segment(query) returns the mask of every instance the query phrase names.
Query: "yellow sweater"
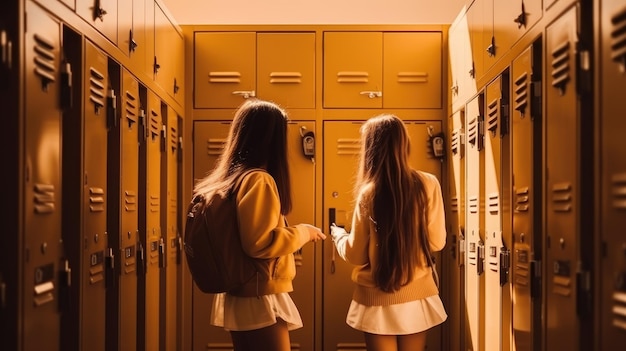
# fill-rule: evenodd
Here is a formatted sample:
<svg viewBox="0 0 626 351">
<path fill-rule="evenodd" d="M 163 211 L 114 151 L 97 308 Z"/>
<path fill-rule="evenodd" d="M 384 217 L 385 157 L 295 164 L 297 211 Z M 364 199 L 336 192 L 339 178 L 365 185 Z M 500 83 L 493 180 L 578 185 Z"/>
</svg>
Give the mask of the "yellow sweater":
<svg viewBox="0 0 626 351">
<path fill-rule="evenodd" d="M 377 255 L 378 241 L 374 224 L 370 218 L 370 204 L 362 201 L 364 195 L 369 189 L 362 189 L 357 199 L 357 204 L 353 213 L 352 224 L 350 233 L 335 231 L 333 238 L 339 254 L 344 260 L 358 266 L 353 269 L 352 278 L 356 285 L 353 295 L 353 300 L 361 304 L 369 306 L 383 306 L 407 302 L 421 299 L 438 294 L 438 290 L 433 278 L 431 270 L 421 250 L 414 254 L 422 256 L 422 265 L 415 267 L 414 280 L 393 293 L 386 293 L 376 287 L 372 275 L 373 269 L 377 264 Z M 424 172 L 418 172 L 423 180 L 428 198 L 428 238 L 431 252 L 443 250 L 446 240 L 445 215 L 440 184 L 434 175 Z M 414 216 L 421 216 L 417 212 Z"/>
<path fill-rule="evenodd" d="M 298 225 L 286 227 L 284 217 L 280 212 L 280 201 L 276 184 L 272 176 L 264 171 L 260 170 L 251 172 L 243 179 L 236 197 L 237 205 L 237 212 L 242 245 L 244 252 L 256 260 L 258 271 L 256 278 L 244 286 L 242 290 L 232 294 L 239 296 L 256 296 L 293 291 L 292 283 L 296 273 L 294 253 L 310 240 L 308 231 L 304 226 Z"/>
</svg>

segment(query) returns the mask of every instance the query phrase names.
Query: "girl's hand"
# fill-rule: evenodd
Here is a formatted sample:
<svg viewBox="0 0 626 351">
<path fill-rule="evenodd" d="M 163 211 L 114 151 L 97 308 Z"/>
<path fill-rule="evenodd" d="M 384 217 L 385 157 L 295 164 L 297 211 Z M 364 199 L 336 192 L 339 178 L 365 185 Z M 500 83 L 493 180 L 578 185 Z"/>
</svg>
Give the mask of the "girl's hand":
<svg viewBox="0 0 626 351">
<path fill-rule="evenodd" d="M 324 240 L 327 236 L 322 232 L 320 228 L 314 226 L 309 224 L 300 224 L 307 228 L 310 237 L 310 241 L 315 242 L 319 240 Z"/>
</svg>

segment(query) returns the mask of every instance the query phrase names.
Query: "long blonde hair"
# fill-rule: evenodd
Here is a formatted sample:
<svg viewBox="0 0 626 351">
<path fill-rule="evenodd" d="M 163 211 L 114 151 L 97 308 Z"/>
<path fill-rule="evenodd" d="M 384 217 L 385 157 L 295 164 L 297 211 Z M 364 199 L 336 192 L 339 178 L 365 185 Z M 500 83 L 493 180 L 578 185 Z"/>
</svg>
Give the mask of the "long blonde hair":
<svg viewBox="0 0 626 351">
<path fill-rule="evenodd" d="M 287 159 L 287 128 L 288 120 L 286 112 L 277 105 L 271 102 L 255 99 L 245 100 L 236 112 L 231 125 L 223 153 L 218 157 L 215 168 L 204 178 L 199 181 L 194 188 L 194 194 L 203 193 L 207 199 L 216 192 L 226 195 L 230 195 L 237 180 L 242 173 L 251 168 L 264 168 L 274 179 L 278 189 L 281 205 L 281 214 L 288 214 L 292 208 L 290 181 Z"/>
<path fill-rule="evenodd" d="M 406 127 L 401 119 L 392 114 L 383 114 L 370 119 L 361 126 L 361 155 L 355 190 L 357 195 L 364 186 L 369 188 L 361 203 L 370 209 L 370 216 L 375 225 L 379 246 L 377 252 L 378 265 L 374 267 L 373 276 L 375 282 L 382 291 L 391 292 L 412 281 L 415 266 L 422 261 L 422 245 L 420 233 L 421 212 L 426 208 L 427 200 L 423 182 L 418 173 L 409 166 L 410 141 Z"/>
</svg>

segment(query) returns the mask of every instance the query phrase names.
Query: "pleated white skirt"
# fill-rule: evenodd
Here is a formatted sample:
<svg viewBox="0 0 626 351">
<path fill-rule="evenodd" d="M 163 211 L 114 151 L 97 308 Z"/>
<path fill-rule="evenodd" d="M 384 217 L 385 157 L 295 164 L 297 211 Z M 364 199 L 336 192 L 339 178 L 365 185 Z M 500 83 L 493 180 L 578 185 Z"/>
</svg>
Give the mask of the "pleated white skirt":
<svg viewBox="0 0 626 351">
<path fill-rule="evenodd" d="M 385 335 L 406 335 L 421 332 L 429 329 L 444 322 L 447 318 L 447 314 L 439 295 L 435 295 L 426 298 L 405 303 L 397 304 L 386 306 L 366 306 L 352 301 L 347 314 L 346 323 L 354 329 L 374 334 Z"/>
<path fill-rule="evenodd" d="M 275 324 L 279 318 L 286 322 L 289 330 L 294 330 L 302 327 L 303 325 L 298 309 L 288 293 L 278 293 L 280 294 L 266 295 L 258 297 L 238 297 L 226 294 L 215 294 L 213 301 L 210 321 L 213 326 L 223 327 L 227 331 L 245 331 L 263 328 Z"/>
</svg>

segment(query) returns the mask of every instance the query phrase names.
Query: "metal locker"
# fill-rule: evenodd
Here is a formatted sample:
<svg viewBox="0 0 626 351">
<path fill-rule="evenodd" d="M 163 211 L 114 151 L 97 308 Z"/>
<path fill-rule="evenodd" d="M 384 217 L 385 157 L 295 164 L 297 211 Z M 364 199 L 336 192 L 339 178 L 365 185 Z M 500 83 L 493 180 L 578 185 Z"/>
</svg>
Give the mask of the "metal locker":
<svg viewBox="0 0 626 351">
<path fill-rule="evenodd" d="M 466 333 L 466 311 L 464 291 L 465 281 L 465 249 L 464 245 L 465 241 L 464 235 L 465 229 L 465 171 L 464 154 L 465 150 L 464 137 L 464 130 L 465 110 L 458 110 L 448 120 L 449 135 L 450 139 L 447 159 L 450 160 L 448 170 L 449 201 L 446 201 L 448 229 L 448 237 L 446 246 L 449 277 L 447 281 L 449 294 L 448 310 L 449 328 L 450 332 L 448 349 L 452 351 L 459 351 L 463 350 Z"/>
<path fill-rule="evenodd" d="M 601 193 L 600 213 L 601 233 L 600 238 L 603 255 L 599 260 L 599 275 L 600 295 L 598 299 L 600 308 L 601 349 L 606 351 L 614 349 L 616 345 L 622 345 L 626 340 L 626 255 L 624 250 L 626 242 L 623 232 L 626 222 L 625 212 L 626 204 L 624 197 L 626 186 L 626 153 L 624 149 L 623 133 L 626 128 L 625 120 L 621 116 L 626 107 L 622 92 L 626 86 L 626 60 L 626 43 L 621 38 L 622 29 L 626 24 L 626 9 L 622 1 L 614 0 L 603 0 L 600 7 L 601 11 L 600 29 L 601 33 L 600 69 L 599 80 L 601 93 L 599 102 L 601 114 L 600 147 L 601 177 L 599 178 Z"/>
<path fill-rule="evenodd" d="M 461 12 L 451 25 L 449 32 L 448 46 L 449 56 L 449 63 L 451 75 L 451 86 L 449 92 L 453 111 L 459 111 L 464 110 L 466 101 L 477 93 L 475 84 L 472 73 L 473 68 L 472 47 L 469 17 L 470 14 L 466 12 Z"/>
<path fill-rule="evenodd" d="M 147 351 L 154 350 L 159 350 L 160 344 L 159 334 L 160 318 L 160 266 L 164 263 L 165 245 L 161 233 L 161 154 L 163 146 L 162 123 L 160 100 L 152 91 L 145 89 L 140 94 L 141 108 L 139 118 L 139 131 L 140 135 L 139 156 L 139 243 L 140 270 L 138 286 L 138 349 Z"/>
<path fill-rule="evenodd" d="M 164 220 L 162 225 L 165 244 L 165 267 L 161 277 L 161 306 L 162 312 L 160 336 L 164 339 L 165 350 L 177 350 L 177 331 L 179 320 L 177 304 L 178 304 L 179 268 L 181 260 L 181 237 L 179 231 L 179 221 L 180 215 L 179 211 L 178 176 L 180 166 L 179 155 L 181 145 L 182 131 L 178 129 L 179 121 L 178 113 L 170 107 L 163 105 L 163 118 L 167 123 L 164 127 L 166 131 L 164 141 L 166 145 L 162 160 L 162 197 L 166 206 L 162 214 Z"/>
<path fill-rule="evenodd" d="M 510 140 L 508 128 L 509 124 L 509 83 L 508 70 L 488 84 L 485 92 L 486 108 L 484 122 L 484 191 L 482 195 L 485 200 L 485 254 L 484 258 L 485 284 L 485 350 L 511 350 L 510 340 L 511 314 L 512 305 L 509 278 L 511 238 L 510 206 L 511 174 Z"/>
<path fill-rule="evenodd" d="M 117 45 L 118 39 L 118 3 L 114 0 L 76 0 L 76 13 L 112 42 Z"/>
<path fill-rule="evenodd" d="M 155 47 L 153 68 L 154 78 L 158 85 L 180 104 L 184 105 L 184 64 L 183 60 L 184 52 L 184 39 L 182 33 L 178 27 L 168 16 L 165 11 L 158 2 L 155 2 L 154 10 L 155 16 Z M 179 53 L 175 56 L 171 53 Z"/>
<path fill-rule="evenodd" d="M 333 222 L 350 230 L 353 206 L 353 187 L 358 166 L 358 159 L 360 151 L 360 135 L 359 130 L 363 121 L 324 121 L 324 172 L 323 176 L 324 186 L 324 228 L 328 228 Z M 322 276 L 323 300 L 323 350 L 365 350 L 363 333 L 355 330 L 346 325 L 345 320 L 354 287 L 350 278 L 353 266 L 343 261 L 337 254 L 332 241 L 326 240 L 323 245 L 323 272 Z M 433 157 L 429 141 L 429 130 L 433 135 L 441 132 L 441 121 L 406 121 L 412 146 L 410 163 L 412 167 L 432 173 L 441 179 L 441 160 Z M 441 328 L 437 327 L 430 332 L 427 341 L 428 348 L 441 348 Z M 438 258 L 438 262 L 443 262 Z"/>
<path fill-rule="evenodd" d="M 1 140 L 1 157 L 6 168 L 14 171 L 3 174 L 4 183 L 13 185 L 4 188 L 1 202 L 3 210 L 0 219 L 4 225 L 5 231 L 14 235 L 0 235 L 0 338 L 4 347 L 10 350 L 17 350 L 22 341 L 18 339 L 21 334 L 22 326 L 17 322 L 23 297 L 19 294 L 20 274 L 23 268 L 21 259 L 23 250 L 22 244 L 24 237 L 24 225 L 19 216 L 23 212 L 24 200 L 22 192 L 24 188 L 23 165 L 21 157 L 23 153 L 23 142 L 26 138 L 21 129 L 25 119 L 20 109 L 20 92 L 24 90 L 25 80 L 20 71 L 20 60 L 22 56 L 24 42 L 20 41 L 21 21 L 23 17 L 20 13 L 21 2 L 11 1 L 0 2 L 0 53 L 0 100 L 0 105 L 3 106 L 5 136 Z"/>
<path fill-rule="evenodd" d="M 21 212 L 23 235 L 23 246 L 18 254 L 20 269 L 15 268 L 21 276 L 22 287 L 16 290 L 21 292 L 19 312 L 20 316 L 11 323 L 18 323 L 20 340 L 18 344 L 22 350 L 60 349 L 60 322 L 61 314 L 59 309 L 60 283 L 69 283 L 59 275 L 69 263 L 63 259 L 62 230 L 61 134 L 62 112 L 59 105 L 61 74 L 61 24 L 29 0 L 24 8 L 27 13 L 24 38 L 25 88 L 23 131 L 23 158 L 18 169 L 24 178 L 22 191 L 23 207 Z M 6 42 L 3 47 L 5 55 L 11 55 L 10 49 L 17 51 L 19 45 L 9 49 Z M 15 69 L 19 68 L 19 62 L 14 61 Z M 9 59 L 4 57 L 4 68 Z"/>
<path fill-rule="evenodd" d="M 471 77 L 470 86 L 475 89 L 478 88 L 477 81 L 482 77 L 486 70 L 484 67 L 484 54 L 485 50 L 483 37 L 485 37 L 489 34 L 484 32 L 483 26 L 486 21 L 485 19 L 484 8 L 486 5 L 487 0 L 476 0 L 471 3 L 466 15 L 468 24 L 470 45 L 471 65 L 467 69 L 467 74 Z M 467 97 L 471 98 L 472 94 Z"/>
<path fill-rule="evenodd" d="M 484 163 L 483 139 L 484 93 L 481 92 L 466 104 L 465 128 L 466 134 L 465 169 L 466 214 L 465 223 L 465 252 L 466 256 L 465 283 L 465 300 L 469 330 L 469 341 L 465 346 L 466 350 L 480 351 L 485 349 L 485 317 L 483 312 L 485 304 L 484 251 L 483 213 L 484 209 L 483 189 L 484 185 L 483 176 Z"/>
<path fill-rule="evenodd" d="M 308 223 L 314 224 L 315 219 L 315 156 L 303 151 L 303 138 L 315 133 L 315 123 L 311 121 L 291 121 L 288 125 L 288 155 L 293 201 L 293 210 L 287 217 L 289 224 Z M 294 291 L 290 293 L 300 313 L 304 326 L 290 333 L 292 349 L 307 351 L 314 351 L 315 289 L 315 245 L 311 243 L 304 246 L 300 251 L 295 253 L 297 272 L 294 282 Z M 194 121 L 194 183 L 212 170 L 218 157 L 223 151 L 230 126 L 230 121 Z M 193 345 L 194 349 L 221 350 L 232 347 L 230 335 L 221 328 L 209 324 L 209 313 L 193 313 Z M 213 295 L 203 293 L 194 286 L 193 291 L 193 312 L 205 310 L 211 306 Z"/>
<path fill-rule="evenodd" d="M 579 350 L 587 349 L 584 343 L 593 332 L 593 326 L 582 327 L 590 310 L 587 302 L 591 295 L 589 263 L 583 256 L 593 253 L 590 231 L 583 230 L 593 219 L 593 200 L 585 196 L 591 184 L 585 184 L 583 176 L 592 165 L 585 162 L 586 147 L 593 149 L 591 128 L 583 129 L 585 117 L 591 122 L 590 116 L 583 115 L 585 100 L 580 98 L 578 88 L 583 86 L 582 73 L 584 69 L 584 58 L 586 54 L 578 33 L 580 8 L 576 6 L 571 8 L 546 28 L 546 47 L 545 68 L 547 72 L 545 131 L 546 190 L 545 226 L 546 233 L 545 258 L 546 266 L 545 287 L 546 325 L 545 340 L 547 349 L 560 349 Z"/>
<path fill-rule="evenodd" d="M 108 172 L 109 176 L 108 191 L 110 199 L 109 204 L 109 249 L 115 258 L 114 268 L 107 290 L 107 308 L 109 328 L 117 330 L 117 350 L 135 350 L 137 343 L 137 292 L 138 256 L 137 247 L 139 192 L 139 121 L 140 113 L 139 88 L 137 80 L 127 71 L 111 63 L 110 78 L 116 102 L 113 123 L 110 127 L 109 136 L 109 155 Z"/>
<path fill-rule="evenodd" d="M 541 228 L 542 151 L 541 122 L 541 40 L 532 46 L 523 51 L 512 63 L 511 72 L 512 96 L 511 100 L 512 108 L 511 131 L 512 165 L 514 177 L 511 206 L 513 231 L 512 235 L 513 245 L 511 257 L 511 276 L 513 305 L 512 336 L 514 350 L 527 351 L 539 349 L 541 337 L 541 263 L 542 251 Z"/>
</svg>

